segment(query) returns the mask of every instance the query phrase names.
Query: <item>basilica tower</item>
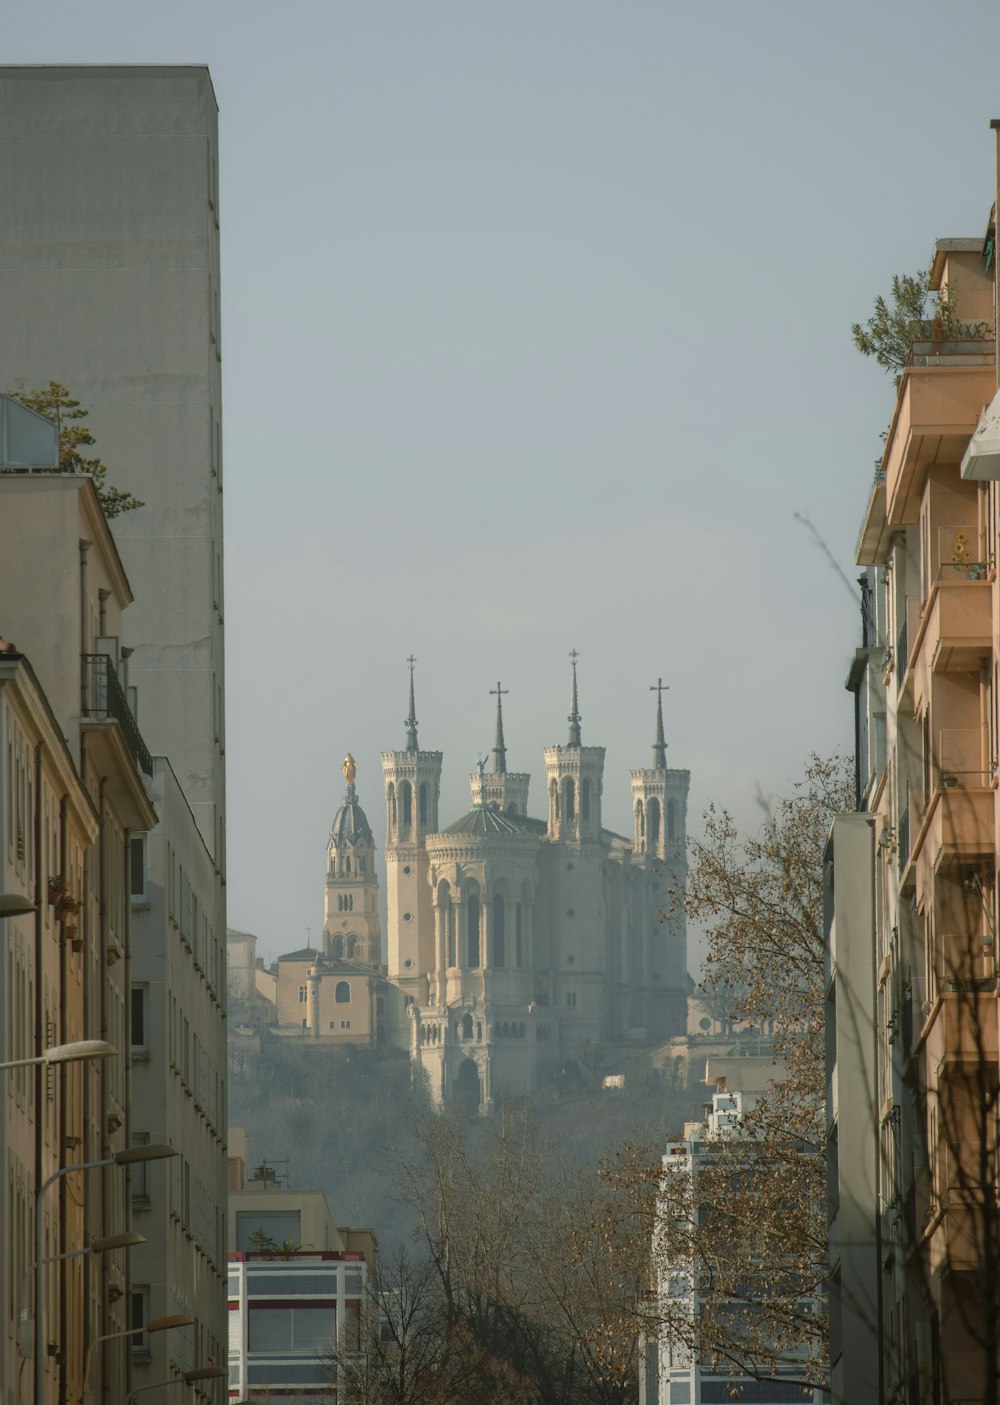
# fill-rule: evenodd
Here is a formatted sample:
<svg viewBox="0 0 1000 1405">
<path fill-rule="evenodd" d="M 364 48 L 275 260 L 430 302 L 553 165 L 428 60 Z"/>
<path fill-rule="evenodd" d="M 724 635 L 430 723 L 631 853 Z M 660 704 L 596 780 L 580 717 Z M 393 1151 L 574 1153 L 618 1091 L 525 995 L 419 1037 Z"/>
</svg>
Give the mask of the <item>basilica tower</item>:
<svg viewBox="0 0 1000 1405">
<path fill-rule="evenodd" d="M 506 693 L 498 680 L 496 690 L 491 690 L 491 694 L 497 697 L 496 731 L 492 771 L 482 771 L 469 775 L 473 805 L 494 804 L 503 812 L 523 816 L 527 816 L 527 802 L 530 779 L 530 773 L 509 772 L 507 768 L 502 709 L 502 698 Z"/>
<path fill-rule="evenodd" d="M 548 801 L 548 838 L 555 842 L 583 844 L 600 840 L 602 827 L 601 808 L 605 747 L 583 747 L 581 740 L 581 717 L 578 704 L 577 653 L 575 649 L 571 652 L 572 674 L 572 697 L 567 746 L 547 747 L 544 752 Z"/>
<path fill-rule="evenodd" d="M 408 1003 L 424 1004 L 427 999 L 427 975 L 434 967 L 434 915 L 425 836 L 437 832 L 442 752 L 419 750 L 413 674 L 415 658 L 408 659 L 410 671 L 409 710 L 405 723 L 406 743 L 403 750 L 381 753 L 386 805 L 387 962 L 389 979 L 399 987 Z"/>
<path fill-rule="evenodd" d="M 662 695 L 666 689 L 661 679 L 650 689 L 657 693 L 656 725 L 651 767 L 630 773 L 634 827 L 633 863 L 651 870 L 655 904 L 635 922 L 638 939 L 630 956 L 633 978 L 645 993 L 633 1005 L 632 1020 L 648 1029 L 653 1038 L 682 1032 L 686 1026 L 687 957 L 685 916 L 682 903 L 687 877 L 686 822 L 690 772 L 667 767 Z"/>
<path fill-rule="evenodd" d="M 376 967 L 381 964 L 381 942 L 377 877 L 374 858 L 374 841 L 368 820 L 357 798 L 355 783 L 356 765 L 349 752 L 343 763 L 346 788 L 343 801 L 334 818 L 328 842 L 323 943 L 326 956 Z"/>
</svg>

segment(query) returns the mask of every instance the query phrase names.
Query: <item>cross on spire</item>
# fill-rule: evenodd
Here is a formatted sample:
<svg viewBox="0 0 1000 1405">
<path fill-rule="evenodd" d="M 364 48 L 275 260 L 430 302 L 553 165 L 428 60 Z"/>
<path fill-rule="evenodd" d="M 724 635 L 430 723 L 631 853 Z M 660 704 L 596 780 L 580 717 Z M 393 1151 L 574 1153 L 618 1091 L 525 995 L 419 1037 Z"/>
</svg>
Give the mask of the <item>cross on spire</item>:
<svg viewBox="0 0 1000 1405">
<path fill-rule="evenodd" d="M 653 746 L 653 769 L 660 770 L 666 770 L 666 747 L 664 729 L 662 699 L 663 692 L 669 690 L 668 685 L 664 685 L 660 676 L 656 685 L 651 685 L 649 690 L 657 693 L 657 707 L 656 734 Z"/>
<path fill-rule="evenodd" d="M 507 695 L 510 690 L 503 690 L 499 679 L 495 690 L 490 690 L 490 696 L 497 696 L 497 716 L 495 745 L 493 749 L 494 763 L 493 769 L 494 773 L 505 774 L 507 770 L 506 759 L 506 749 L 503 730 L 502 707 L 502 696 Z"/>
<path fill-rule="evenodd" d="M 417 727 L 417 721 L 415 713 L 414 678 L 414 667 L 416 660 L 412 653 L 407 659 L 410 673 L 409 696 L 409 713 L 405 722 L 406 734 L 406 752 L 418 752 Z"/>
<path fill-rule="evenodd" d="M 581 747 L 581 718 L 578 706 L 577 668 L 578 651 L 574 648 L 570 653 L 573 680 L 572 685 L 572 697 L 571 712 L 568 719 L 569 723 L 569 747 Z"/>
</svg>

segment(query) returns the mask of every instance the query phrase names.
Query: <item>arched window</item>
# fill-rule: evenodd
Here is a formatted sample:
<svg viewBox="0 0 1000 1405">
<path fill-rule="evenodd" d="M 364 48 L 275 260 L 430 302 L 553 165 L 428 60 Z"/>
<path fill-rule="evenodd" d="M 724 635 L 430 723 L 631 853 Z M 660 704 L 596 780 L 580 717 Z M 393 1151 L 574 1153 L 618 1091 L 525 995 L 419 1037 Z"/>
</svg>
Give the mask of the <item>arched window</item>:
<svg viewBox="0 0 1000 1405">
<path fill-rule="evenodd" d="M 463 1040 L 471 1040 L 473 1036 L 473 1020 L 471 1014 L 466 1014 L 463 1018 L 461 1036 Z"/>
<path fill-rule="evenodd" d="M 343 959 L 344 953 L 344 946 L 343 937 L 338 935 L 334 940 L 333 945 L 333 956 L 337 959 Z"/>
<path fill-rule="evenodd" d="M 481 966 L 480 944 L 481 904 L 478 885 L 472 882 L 467 890 L 466 903 L 468 966 L 471 970 Z"/>
<path fill-rule="evenodd" d="M 667 803 L 667 840 L 671 843 L 676 842 L 677 838 L 677 805 L 675 799 L 669 799 Z"/>
<path fill-rule="evenodd" d="M 337 910 L 341 912 L 343 911 L 343 904 L 344 902 L 343 895 L 338 894 L 337 899 Z"/>
<path fill-rule="evenodd" d="M 550 822 L 558 821 L 560 812 L 559 797 L 559 792 L 557 783 L 554 778 L 550 784 L 549 792 L 550 798 Z"/>
<path fill-rule="evenodd" d="M 403 781 L 400 786 L 401 826 L 404 832 L 408 832 L 412 826 L 412 787 L 408 781 Z"/>
<path fill-rule="evenodd" d="M 650 847 L 654 850 L 658 847 L 660 835 L 660 810 L 659 801 L 653 796 L 648 802 L 648 834 Z"/>
<path fill-rule="evenodd" d="M 522 902 L 517 902 L 515 910 L 515 966 L 520 969 L 523 964 L 523 909 Z"/>
<path fill-rule="evenodd" d="M 357 935 L 353 934 L 348 937 L 346 950 L 347 952 L 347 959 L 352 960 L 356 959 L 360 943 Z"/>
<path fill-rule="evenodd" d="M 335 991 L 335 1003 L 351 1003 L 351 989 L 349 981 L 339 981 L 336 986 Z"/>
<path fill-rule="evenodd" d="M 477 1042 L 482 1042 L 482 1026 L 481 1022 L 477 1021 L 476 1024 L 476 1034 Z"/>
<path fill-rule="evenodd" d="M 345 870 L 346 876 L 351 876 L 351 859 L 349 855 L 345 859 Z"/>
<path fill-rule="evenodd" d="M 357 860 L 358 870 L 359 874 L 365 874 L 366 870 L 366 861 L 364 855 L 359 855 Z"/>
<path fill-rule="evenodd" d="M 588 822 L 590 818 L 591 790 L 591 784 L 589 779 L 583 779 L 581 786 L 581 819 Z"/>
<path fill-rule="evenodd" d="M 506 964 L 505 941 L 505 898 L 501 892 L 496 892 L 493 899 L 493 942 L 493 966 L 502 967 Z"/>
<path fill-rule="evenodd" d="M 566 821 L 573 821 L 575 818 L 575 784 L 572 778 L 566 778 L 564 785 L 564 812 Z"/>
<path fill-rule="evenodd" d="M 353 895 L 349 895 L 347 899 L 348 910 L 353 911 L 354 907 L 354 900 Z"/>
<path fill-rule="evenodd" d="M 390 828 L 395 828 L 397 821 L 397 812 L 395 788 L 393 784 L 389 783 L 387 791 L 387 800 L 388 822 Z"/>
<path fill-rule="evenodd" d="M 426 782 L 422 782 L 419 788 L 419 818 L 421 826 L 425 826 L 428 822 L 428 787 Z"/>
</svg>

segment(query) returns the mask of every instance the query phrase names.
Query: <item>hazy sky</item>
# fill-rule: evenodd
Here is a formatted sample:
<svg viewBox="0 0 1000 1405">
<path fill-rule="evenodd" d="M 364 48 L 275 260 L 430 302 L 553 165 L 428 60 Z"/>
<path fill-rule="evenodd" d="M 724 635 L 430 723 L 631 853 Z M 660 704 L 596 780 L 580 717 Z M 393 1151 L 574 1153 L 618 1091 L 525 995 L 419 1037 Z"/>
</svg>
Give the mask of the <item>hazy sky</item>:
<svg viewBox="0 0 1000 1405">
<path fill-rule="evenodd" d="M 380 751 L 403 745 L 408 653 L 415 653 L 421 746 L 445 750 L 442 823 L 464 811 L 475 754 L 493 744 L 493 686 L 504 680 L 510 768 L 531 770 L 535 813 L 543 812 L 542 746 L 565 740 L 570 648 L 579 648 L 584 743 L 606 745 L 605 822 L 630 833 L 628 769 L 649 764 L 655 678 L 666 679 L 669 763 L 692 771 L 692 829 L 709 798 L 754 821 L 754 790 L 785 791 L 809 753 L 851 746 L 851 706 L 843 689 L 857 618 L 844 585 L 792 514 L 809 514 L 848 574 L 893 383 L 852 350 L 849 328 L 896 273 L 926 266 L 936 237 L 981 235 L 991 206 L 1000 22 L 996 0 L 959 0 L 947 11 L 924 0 L 698 4 L 573 0 L 285 0 L 285 4 L 24 0 L 4 6 L 4 62 L 207 62 L 220 104 L 223 261 L 230 919 L 274 955 L 320 933 L 326 836 L 343 788 L 341 757 L 355 754 L 360 796 L 382 840 Z"/>
</svg>

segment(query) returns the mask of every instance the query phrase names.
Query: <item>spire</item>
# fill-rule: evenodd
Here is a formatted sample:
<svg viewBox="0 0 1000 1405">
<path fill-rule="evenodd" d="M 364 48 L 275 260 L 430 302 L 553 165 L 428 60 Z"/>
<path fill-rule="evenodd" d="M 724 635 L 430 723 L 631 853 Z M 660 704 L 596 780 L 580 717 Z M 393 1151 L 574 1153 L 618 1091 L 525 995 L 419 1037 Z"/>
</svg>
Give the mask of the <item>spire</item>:
<svg viewBox="0 0 1000 1405">
<path fill-rule="evenodd" d="M 660 770 L 666 770 L 666 747 L 664 729 L 662 701 L 662 692 L 668 690 L 667 685 L 663 685 L 662 678 L 659 678 L 657 684 L 650 687 L 650 691 L 656 691 L 658 695 L 657 708 L 656 734 L 653 746 L 653 769 Z"/>
<path fill-rule="evenodd" d="M 571 712 L 568 719 L 569 723 L 569 738 L 568 745 L 572 747 L 581 747 L 581 730 L 580 725 L 581 719 L 578 707 L 577 667 L 578 652 L 574 648 L 570 654 L 573 675 Z"/>
<path fill-rule="evenodd" d="M 493 769 L 494 773 L 505 774 L 507 770 L 506 759 L 506 749 L 503 730 L 502 705 L 502 697 L 510 690 L 503 690 L 498 679 L 497 688 L 491 691 L 491 695 L 497 695 L 497 716 L 495 745 L 493 749 L 494 762 Z"/>
<path fill-rule="evenodd" d="M 415 714 L 414 680 L 413 676 L 416 659 L 411 655 L 407 660 L 410 672 L 409 699 L 409 713 L 405 723 L 407 737 L 406 742 L 406 752 L 418 752 L 417 727 L 417 720 Z"/>
</svg>

